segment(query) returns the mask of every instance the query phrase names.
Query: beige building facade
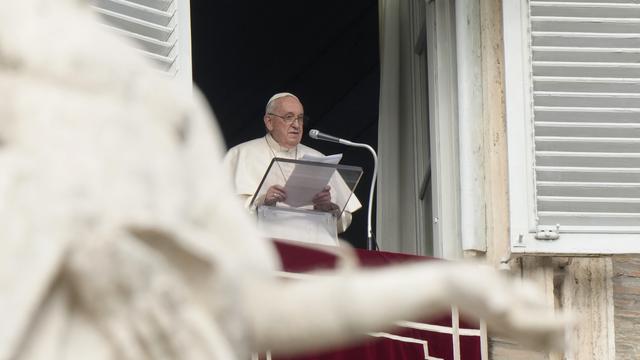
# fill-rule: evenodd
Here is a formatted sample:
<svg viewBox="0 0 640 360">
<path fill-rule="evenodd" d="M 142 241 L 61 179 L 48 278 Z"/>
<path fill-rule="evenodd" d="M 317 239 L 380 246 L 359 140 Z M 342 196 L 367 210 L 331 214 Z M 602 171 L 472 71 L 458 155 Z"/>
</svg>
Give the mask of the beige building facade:
<svg viewBox="0 0 640 360">
<path fill-rule="evenodd" d="M 640 82 L 636 61 L 640 50 L 640 6 L 632 1 L 601 2 L 587 1 L 467 0 L 381 1 L 381 133 L 396 135 L 378 138 L 382 167 L 379 182 L 378 236 L 384 249 L 427 254 L 449 258 L 476 257 L 516 275 L 536 281 L 548 296 L 549 303 L 576 314 L 577 325 L 567 338 L 570 346 L 564 354 L 532 353 L 499 339 L 489 339 L 484 356 L 491 359 L 634 359 L 640 358 L 640 329 L 637 325 L 640 306 L 640 256 L 640 244 L 638 198 L 640 148 L 638 106 Z"/>
</svg>

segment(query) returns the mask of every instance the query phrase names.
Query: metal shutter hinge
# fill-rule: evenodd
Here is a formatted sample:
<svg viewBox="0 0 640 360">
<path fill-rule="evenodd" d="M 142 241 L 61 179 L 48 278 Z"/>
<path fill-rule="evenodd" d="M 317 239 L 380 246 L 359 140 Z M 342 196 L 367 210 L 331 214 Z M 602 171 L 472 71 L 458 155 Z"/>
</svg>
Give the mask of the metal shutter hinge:
<svg viewBox="0 0 640 360">
<path fill-rule="evenodd" d="M 560 224 L 554 225 L 539 225 L 537 226 L 535 238 L 539 240 L 555 240 L 559 239 L 560 235 L 560 230 L 559 232 Z"/>
</svg>

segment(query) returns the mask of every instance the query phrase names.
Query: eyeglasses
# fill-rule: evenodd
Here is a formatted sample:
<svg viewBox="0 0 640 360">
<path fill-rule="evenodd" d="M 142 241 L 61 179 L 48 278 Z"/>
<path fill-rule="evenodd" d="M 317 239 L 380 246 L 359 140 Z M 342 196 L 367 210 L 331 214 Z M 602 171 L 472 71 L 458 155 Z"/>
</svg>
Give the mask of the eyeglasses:
<svg viewBox="0 0 640 360">
<path fill-rule="evenodd" d="M 305 115 L 300 115 L 296 116 L 290 113 L 284 116 L 279 115 L 272 113 L 268 113 L 268 115 L 275 116 L 280 118 L 288 125 L 292 124 L 293 122 L 297 120 L 299 124 L 303 124 L 304 122 L 307 118 Z"/>
</svg>

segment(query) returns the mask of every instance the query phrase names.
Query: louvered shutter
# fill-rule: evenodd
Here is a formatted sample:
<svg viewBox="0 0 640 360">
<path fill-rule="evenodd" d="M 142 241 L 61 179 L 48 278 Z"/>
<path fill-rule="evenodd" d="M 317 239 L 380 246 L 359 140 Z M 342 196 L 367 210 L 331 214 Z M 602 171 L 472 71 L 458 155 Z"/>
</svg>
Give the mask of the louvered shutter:
<svg viewBox="0 0 640 360">
<path fill-rule="evenodd" d="M 158 66 L 160 70 L 182 82 L 186 86 L 191 86 L 190 18 L 189 9 L 189 0 L 89 0 L 93 7 L 100 15 L 108 29 L 130 39 L 140 53 L 154 61 Z"/>
<path fill-rule="evenodd" d="M 521 89 L 514 91 L 514 81 L 519 75 L 506 73 L 511 82 L 507 88 L 507 123 L 510 139 L 509 162 L 524 162 L 525 166 L 510 164 L 510 171 L 515 168 L 518 173 L 511 174 L 510 181 L 525 183 L 511 188 L 511 196 L 521 198 L 512 203 L 512 217 L 516 224 L 512 248 L 516 251 L 550 253 L 621 253 L 640 252 L 640 4 L 633 0 L 531 1 L 505 0 L 505 57 L 511 64 L 504 69 L 508 72 L 521 71 Z M 519 40 L 522 53 L 518 54 L 514 49 L 507 50 L 509 37 L 512 45 Z M 513 16 L 519 14 L 521 21 L 507 20 L 508 12 Z M 514 211 L 526 212 L 527 219 L 514 215 Z M 519 35 L 507 35 L 507 25 Z M 514 106 L 517 102 L 522 106 L 520 114 Z M 510 97 L 515 95 L 523 98 L 514 102 Z M 524 151 L 525 155 L 510 154 L 513 151 Z M 516 7 L 508 2 L 520 3 Z"/>
</svg>

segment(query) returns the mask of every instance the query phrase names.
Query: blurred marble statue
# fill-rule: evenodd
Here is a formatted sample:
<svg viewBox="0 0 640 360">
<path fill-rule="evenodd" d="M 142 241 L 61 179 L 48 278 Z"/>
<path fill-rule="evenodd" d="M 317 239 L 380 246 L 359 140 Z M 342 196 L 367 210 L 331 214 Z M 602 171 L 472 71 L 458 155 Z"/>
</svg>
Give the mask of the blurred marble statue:
<svg viewBox="0 0 640 360">
<path fill-rule="evenodd" d="M 366 332 L 390 327 L 394 321 L 422 318 L 458 304 L 462 311 L 485 318 L 491 331 L 543 348 L 562 343 L 564 322 L 553 314 L 538 294 L 505 278 L 490 269 L 468 264 L 432 262 L 372 271 L 344 268 L 336 276 L 318 276 L 316 280 L 283 282 L 272 274 L 280 265 L 270 242 L 260 238 L 220 169 L 224 143 L 201 96 L 174 92 L 169 83 L 129 50 L 128 45 L 101 31 L 84 0 L 0 0 L 0 181 L 0 359 L 246 359 L 251 351 L 271 350 L 277 354 L 287 354 L 339 345 L 362 337 Z"/>
</svg>

